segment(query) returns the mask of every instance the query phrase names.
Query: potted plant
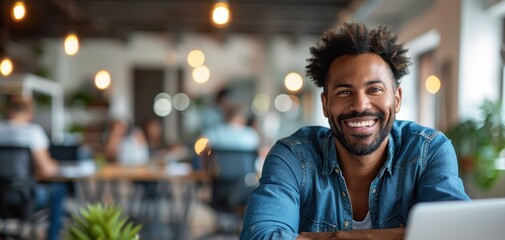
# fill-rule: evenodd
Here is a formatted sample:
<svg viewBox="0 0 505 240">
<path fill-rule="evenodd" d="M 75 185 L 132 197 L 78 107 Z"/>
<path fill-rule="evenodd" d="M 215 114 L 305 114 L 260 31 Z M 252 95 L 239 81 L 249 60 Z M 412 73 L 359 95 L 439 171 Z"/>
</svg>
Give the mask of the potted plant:
<svg viewBox="0 0 505 240">
<path fill-rule="evenodd" d="M 460 168 L 463 173 L 467 172 L 471 173 L 476 184 L 481 188 L 485 190 L 489 189 L 499 177 L 499 171 L 496 167 L 495 163 L 498 158 L 503 156 L 503 151 L 505 148 L 505 125 L 503 116 L 504 112 L 500 101 L 494 102 L 486 99 L 480 107 L 481 115 L 476 118 L 467 120 L 459 123 L 447 132 L 447 136 L 452 140 L 460 164 Z"/>
<path fill-rule="evenodd" d="M 124 213 L 122 208 L 112 205 L 103 205 L 99 202 L 94 204 L 88 204 L 83 208 L 80 209 L 78 213 L 72 216 L 72 221 L 66 227 L 63 234 L 65 240 L 76 240 L 89 239 L 95 240 L 99 239 L 104 240 L 138 240 L 139 238 L 138 234 L 141 228 L 141 225 L 132 223 Z"/>
</svg>

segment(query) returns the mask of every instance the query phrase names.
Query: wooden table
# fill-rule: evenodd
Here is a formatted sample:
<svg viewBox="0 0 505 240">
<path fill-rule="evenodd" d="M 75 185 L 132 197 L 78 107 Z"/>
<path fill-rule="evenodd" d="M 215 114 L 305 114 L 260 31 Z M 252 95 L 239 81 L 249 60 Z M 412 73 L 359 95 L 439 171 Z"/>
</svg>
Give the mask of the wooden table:
<svg viewBox="0 0 505 240">
<path fill-rule="evenodd" d="M 303 232 L 299 235 L 307 239 L 314 240 L 361 240 L 404 240 L 406 232 L 404 228 L 391 228 L 389 229 L 383 229 L 361 230 L 340 231 L 332 232 Z"/>
<path fill-rule="evenodd" d="M 124 197 L 119 191 L 119 182 L 131 182 L 129 183 L 142 182 L 162 183 L 166 191 L 171 191 L 170 201 L 168 205 L 169 211 L 168 224 L 178 223 L 178 228 L 174 230 L 177 237 L 182 236 L 189 226 L 186 227 L 189 209 L 195 197 L 196 186 L 198 183 L 210 181 L 211 177 L 209 173 L 205 171 L 193 171 L 177 173 L 172 173 L 163 165 L 152 164 L 143 166 L 128 166 L 117 164 L 106 164 L 93 173 L 86 175 L 75 174 L 75 176 L 69 175 L 37 176 L 37 180 L 43 182 L 72 182 L 80 190 L 77 199 L 78 205 L 83 205 L 89 202 L 112 202 L 123 205 L 127 211 L 133 209 L 133 202 L 138 198 L 131 196 Z M 156 202 L 161 204 L 161 198 L 156 197 Z M 158 215 L 153 218 L 159 218 Z M 109 188 L 109 191 L 104 190 Z M 150 206 L 158 207 L 153 205 Z"/>
<path fill-rule="evenodd" d="M 106 164 L 98 169 L 94 174 L 86 175 L 66 176 L 58 174 L 51 176 L 38 176 L 36 177 L 38 181 L 48 182 L 55 181 L 65 181 L 88 180 L 97 180 L 106 181 L 119 180 L 142 181 L 191 181 L 195 182 L 202 181 L 206 181 L 210 180 L 210 175 L 205 171 L 191 171 L 186 174 L 171 174 L 163 167 L 154 165 L 128 166 L 117 164 Z"/>
</svg>

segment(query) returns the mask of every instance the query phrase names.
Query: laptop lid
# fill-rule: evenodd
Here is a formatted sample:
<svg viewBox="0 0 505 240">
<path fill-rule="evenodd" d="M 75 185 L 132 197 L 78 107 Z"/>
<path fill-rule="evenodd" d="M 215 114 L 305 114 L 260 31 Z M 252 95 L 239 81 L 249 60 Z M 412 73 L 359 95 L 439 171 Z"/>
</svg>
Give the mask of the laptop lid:
<svg viewBox="0 0 505 240">
<path fill-rule="evenodd" d="M 492 199 L 477 199 L 472 202 L 456 201 L 421 203 L 415 205 L 410 214 L 407 230 L 406 240 L 449 240 L 453 239 L 464 240 L 479 240 L 483 239 L 490 240 L 501 240 L 505 239 L 505 198 L 496 198 Z"/>
</svg>

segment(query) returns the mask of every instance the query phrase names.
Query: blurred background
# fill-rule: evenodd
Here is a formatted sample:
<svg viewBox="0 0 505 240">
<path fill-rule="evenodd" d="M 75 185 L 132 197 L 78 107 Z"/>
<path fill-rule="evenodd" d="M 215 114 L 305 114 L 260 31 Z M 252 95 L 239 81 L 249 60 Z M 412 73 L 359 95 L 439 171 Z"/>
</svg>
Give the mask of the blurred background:
<svg viewBox="0 0 505 240">
<path fill-rule="evenodd" d="M 403 78 L 403 105 L 396 118 L 415 121 L 441 130 L 453 137 L 468 194 L 473 198 L 505 196 L 505 181 L 502 176 L 505 168 L 502 151 L 505 147 L 505 133 L 501 106 L 504 90 L 504 28 L 505 0 L 231 0 L 225 1 L 191 0 L 2 0 L 0 8 L 0 49 L 1 67 L 0 94 L 5 95 L 16 92 L 31 95 L 36 99 L 37 111 L 35 122 L 43 126 L 53 142 L 58 144 L 77 143 L 88 148 L 92 157 L 102 153 L 103 135 L 112 119 L 122 119 L 140 127 L 149 119 L 155 118 L 161 121 L 164 141 L 170 144 L 182 144 L 193 152 L 193 145 L 210 118 L 205 110 L 217 103 L 215 98 L 221 90 L 226 90 L 228 100 L 247 109 L 249 119 L 254 121 L 264 146 L 270 146 L 278 139 L 288 135 L 303 125 L 327 125 L 320 103 L 320 91 L 304 74 L 310 47 L 315 45 L 325 30 L 350 21 L 364 22 L 371 27 L 385 25 L 392 29 L 409 50 L 408 54 L 413 60 L 409 75 Z M 478 152 L 490 145 L 492 154 Z M 13 8 L 24 5 L 24 17 L 19 17 L 22 11 Z M 460 127 L 467 122 L 473 131 Z"/>
</svg>

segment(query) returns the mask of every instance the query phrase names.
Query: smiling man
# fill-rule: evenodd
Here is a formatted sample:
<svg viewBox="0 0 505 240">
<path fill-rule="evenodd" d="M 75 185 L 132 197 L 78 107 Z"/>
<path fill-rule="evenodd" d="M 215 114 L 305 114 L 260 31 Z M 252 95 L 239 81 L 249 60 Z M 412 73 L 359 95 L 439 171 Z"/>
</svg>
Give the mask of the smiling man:
<svg viewBox="0 0 505 240">
<path fill-rule="evenodd" d="M 351 23 L 326 32 L 320 43 L 310 49 L 312 56 L 308 61 L 307 74 L 323 92 L 321 96 L 324 115 L 328 120 L 331 129 L 315 126 L 303 127 L 292 135 L 277 142 L 270 151 L 265 161 L 259 185 L 250 196 L 246 210 L 241 239 L 302 239 L 299 232 L 324 232 L 341 230 L 391 228 L 406 226 L 410 209 L 418 202 L 454 200 L 469 200 L 459 176 L 456 156 L 451 142 L 439 131 L 410 122 L 395 120 L 395 114 L 400 111 L 402 96 L 400 80 L 408 71 L 409 59 L 405 55 L 406 51 L 396 38 L 385 26 L 370 30 L 362 23 Z"/>
</svg>

